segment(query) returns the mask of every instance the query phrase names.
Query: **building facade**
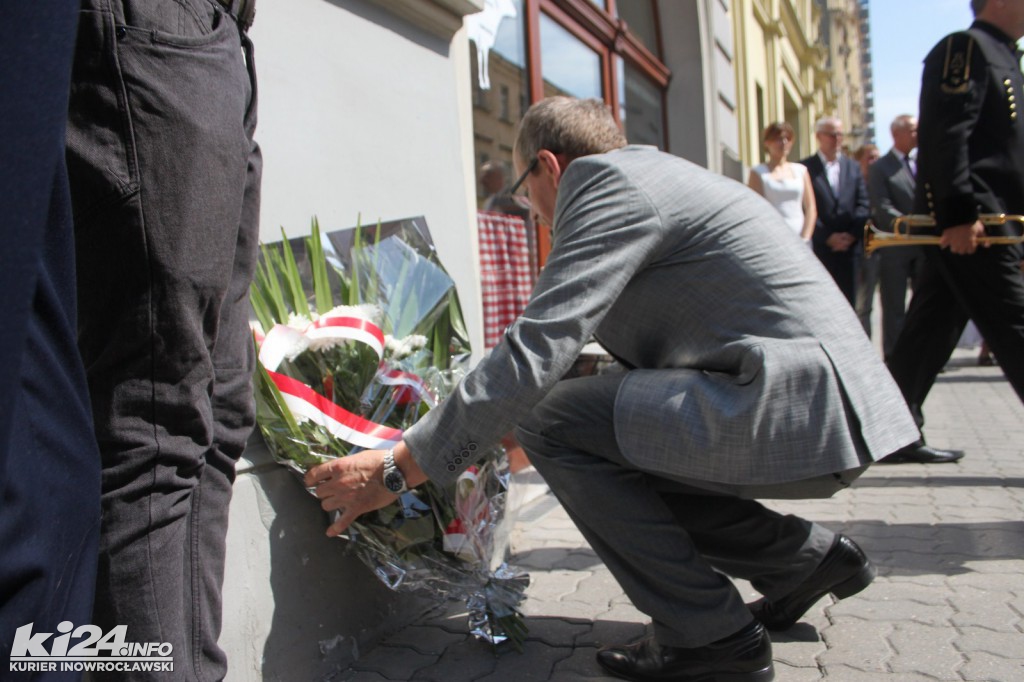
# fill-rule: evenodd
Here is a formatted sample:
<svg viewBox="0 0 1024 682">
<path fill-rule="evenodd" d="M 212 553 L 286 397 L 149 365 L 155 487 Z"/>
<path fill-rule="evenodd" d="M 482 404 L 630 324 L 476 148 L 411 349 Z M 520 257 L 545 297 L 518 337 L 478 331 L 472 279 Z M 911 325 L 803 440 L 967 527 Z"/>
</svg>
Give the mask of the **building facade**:
<svg viewBox="0 0 1024 682">
<path fill-rule="evenodd" d="M 870 48 L 867 0 L 817 0 L 822 10 L 822 39 L 827 51 L 825 70 L 828 83 L 825 105 L 826 112 L 843 120 L 846 133 L 844 145 L 851 153 L 864 144 L 873 143 L 875 138 L 870 63 Z"/>
</svg>

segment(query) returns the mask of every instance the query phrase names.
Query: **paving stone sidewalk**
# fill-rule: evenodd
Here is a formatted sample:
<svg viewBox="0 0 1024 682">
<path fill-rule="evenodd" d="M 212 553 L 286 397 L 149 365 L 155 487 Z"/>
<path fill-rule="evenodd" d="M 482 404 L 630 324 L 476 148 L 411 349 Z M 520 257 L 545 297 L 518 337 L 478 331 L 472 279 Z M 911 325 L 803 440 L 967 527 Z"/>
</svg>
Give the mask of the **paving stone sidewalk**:
<svg viewBox="0 0 1024 682">
<path fill-rule="evenodd" d="M 879 578 L 863 593 L 837 603 L 827 596 L 791 631 L 772 635 L 777 680 L 799 682 L 828 679 L 843 682 L 890 680 L 894 682 L 979 680 L 1013 682 L 1024 681 L 1024 408 L 997 368 L 975 367 L 974 351 L 958 351 L 931 393 L 926 409 L 926 437 L 932 446 L 966 449 L 967 458 L 953 465 L 893 465 L 872 467 L 852 488 L 829 500 L 770 502 L 777 510 L 798 514 L 856 538 L 878 567 Z M 541 494 L 524 506 L 513 536 L 513 563 L 528 569 L 532 579 L 524 606 L 530 631 L 523 653 L 493 650 L 468 635 L 465 614 L 456 605 L 429 616 L 389 637 L 349 668 L 327 678 L 349 682 L 422 681 L 443 682 L 606 681 L 594 658 L 600 644 L 631 641 L 646 633 L 646 616 L 635 610 L 550 494 Z M 737 583 L 749 602 L 758 596 L 747 584 Z"/>
</svg>

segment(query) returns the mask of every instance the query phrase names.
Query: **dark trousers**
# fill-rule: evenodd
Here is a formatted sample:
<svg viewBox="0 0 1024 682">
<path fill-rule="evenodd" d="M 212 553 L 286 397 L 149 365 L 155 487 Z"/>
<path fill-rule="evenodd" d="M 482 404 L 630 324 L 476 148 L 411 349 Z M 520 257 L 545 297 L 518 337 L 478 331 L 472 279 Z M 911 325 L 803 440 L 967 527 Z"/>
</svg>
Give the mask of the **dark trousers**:
<svg viewBox="0 0 1024 682">
<path fill-rule="evenodd" d="M 251 42 L 213 0 L 84 0 L 80 23 L 69 114 L 68 155 L 79 261 L 80 347 L 85 363 L 103 466 L 103 520 L 94 622 L 104 628 L 125 623 L 129 641 L 172 643 L 176 679 L 223 680 L 227 662 L 219 646 L 226 529 L 235 465 L 254 423 L 251 380 L 254 358 L 248 323 L 248 290 L 257 256 L 260 153 L 253 139 L 257 116 Z"/>
<path fill-rule="evenodd" d="M 819 246 L 815 245 L 814 251 L 819 260 L 830 274 L 837 285 L 852 307 L 856 308 L 856 296 L 857 292 L 856 279 L 856 266 L 859 248 L 855 245 L 846 251 L 838 252 L 833 251 L 826 245 Z"/>
<path fill-rule="evenodd" d="M 90 624 L 100 517 L 100 473 L 82 366 L 75 343 L 74 247 L 64 154 L 65 123 L 78 2 L 67 0 L 7 0 L 0 4 L 0 192 L 4 207 L 0 220 L 0 509 L 0 679 L 29 679 L 30 675 L 12 673 L 8 662 L 16 628 L 32 623 L 32 633 L 53 632 L 63 620 L 78 626 Z M 81 673 L 56 672 L 31 675 L 35 680 L 78 679 Z"/>
<path fill-rule="evenodd" d="M 924 423 L 922 406 L 937 376 L 951 355 L 969 319 L 974 321 L 1019 397 L 1024 401 L 1024 280 L 1020 268 L 1022 253 L 1020 245 L 980 248 L 971 256 L 959 256 L 934 247 L 926 248 L 926 260 L 920 282 L 911 301 L 904 326 L 888 361 L 888 365 L 920 427 Z"/>
<path fill-rule="evenodd" d="M 912 289 L 916 290 L 924 267 L 925 255 L 920 247 L 900 247 L 883 249 L 873 256 L 879 261 L 879 278 L 880 300 L 882 311 L 882 340 L 883 356 L 887 358 L 891 355 L 906 319 L 907 302 L 906 297 L 909 284 Z"/>
<path fill-rule="evenodd" d="M 880 254 L 864 254 L 862 249 L 855 261 L 855 277 L 856 285 L 855 310 L 866 335 L 871 339 L 873 333 L 871 320 L 873 309 L 875 292 L 878 288 L 881 268 L 881 259 Z"/>
<path fill-rule="evenodd" d="M 670 646 L 698 647 L 729 635 L 750 623 L 751 615 L 730 580 L 721 573 L 750 581 L 754 588 L 771 599 L 787 595 L 815 569 L 832 544 L 834 533 L 796 516 L 783 516 L 752 500 L 710 492 L 640 470 L 625 459 L 618 448 L 613 423 L 614 404 L 623 373 L 562 380 L 533 411 L 516 432 L 521 445 L 588 542 L 637 608 L 652 618 L 657 641 Z"/>
</svg>

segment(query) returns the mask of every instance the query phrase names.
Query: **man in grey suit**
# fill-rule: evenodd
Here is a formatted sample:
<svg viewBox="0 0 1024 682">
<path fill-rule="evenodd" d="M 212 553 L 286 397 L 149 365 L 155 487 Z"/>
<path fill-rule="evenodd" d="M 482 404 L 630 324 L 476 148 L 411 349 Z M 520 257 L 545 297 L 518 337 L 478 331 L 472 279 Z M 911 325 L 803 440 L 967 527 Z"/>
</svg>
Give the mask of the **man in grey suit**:
<svg viewBox="0 0 1024 682">
<path fill-rule="evenodd" d="M 849 484 L 868 464 L 917 439 L 918 431 L 892 379 L 860 329 L 856 317 L 824 269 L 762 197 L 735 182 L 651 147 L 629 146 L 604 103 L 556 96 L 533 105 L 520 125 L 513 158 L 536 211 L 553 229 L 552 251 L 524 312 L 446 401 L 425 415 L 391 452 L 366 451 L 316 467 L 306 476 L 326 510 L 344 510 L 327 535 L 337 535 L 361 514 L 392 502 L 394 493 L 427 480 L 450 483 L 485 449 L 514 427 L 524 450 L 633 603 L 652 618 L 655 635 L 633 644 L 600 650 L 597 661 L 611 673 L 630 680 L 773 679 L 771 648 L 765 629 L 788 629 L 823 595 L 850 596 L 870 584 L 875 570 L 853 541 L 806 520 L 774 513 L 752 499 L 757 496 L 824 497 Z M 592 335 L 628 369 L 624 372 L 560 380 Z M 765 598 L 747 606 L 726 575 L 748 580 Z"/>
<path fill-rule="evenodd" d="M 816 137 L 819 147 L 818 153 L 801 161 L 808 169 L 818 209 L 818 217 L 813 236 L 814 252 L 831 275 L 851 306 L 855 305 L 856 289 L 856 265 L 860 254 L 864 227 L 869 217 L 870 208 L 865 182 L 857 163 L 842 153 L 841 144 L 844 135 L 842 121 L 834 117 L 824 117 L 816 123 Z"/>
<path fill-rule="evenodd" d="M 874 224 L 882 230 L 891 231 L 893 222 L 901 216 L 913 213 L 915 186 L 916 162 L 910 155 L 917 145 L 917 120 L 913 115 L 901 114 L 894 119 L 890 127 L 893 140 L 893 148 L 869 168 L 868 187 Z M 924 263 L 924 254 L 919 246 L 882 249 L 877 252 L 880 259 L 880 299 L 882 310 L 882 345 L 884 358 L 888 359 L 902 328 L 905 317 L 908 280 L 914 288 Z"/>
</svg>

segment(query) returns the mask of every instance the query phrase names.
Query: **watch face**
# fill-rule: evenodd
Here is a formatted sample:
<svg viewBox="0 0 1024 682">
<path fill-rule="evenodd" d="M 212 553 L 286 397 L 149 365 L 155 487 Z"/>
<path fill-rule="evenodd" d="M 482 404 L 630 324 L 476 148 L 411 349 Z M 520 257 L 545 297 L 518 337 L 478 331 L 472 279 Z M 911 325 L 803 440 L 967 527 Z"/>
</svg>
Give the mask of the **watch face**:
<svg viewBox="0 0 1024 682">
<path fill-rule="evenodd" d="M 390 471 L 385 475 L 384 482 L 386 488 L 393 493 L 401 493 L 405 486 L 405 482 L 401 473 L 397 471 Z"/>
</svg>

